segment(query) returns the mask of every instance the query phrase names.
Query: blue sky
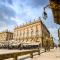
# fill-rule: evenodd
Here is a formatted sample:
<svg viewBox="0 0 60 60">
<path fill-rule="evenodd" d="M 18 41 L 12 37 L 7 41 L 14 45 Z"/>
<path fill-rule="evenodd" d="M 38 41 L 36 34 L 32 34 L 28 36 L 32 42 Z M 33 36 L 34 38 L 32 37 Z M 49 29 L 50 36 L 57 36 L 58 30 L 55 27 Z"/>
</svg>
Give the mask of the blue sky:
<svg viewBox="0 0 60 60">
<path fill-rule="evenodd" d="M 0 31 L 7 30 L 5 29 L 13 30 L 14 26 L 19 25 L 23 23 L 28 22 L 31 20 L 32 22 L 34 19 L 38 19 L 38 17 L 41 17 L 41 19 L 47 27 L 50 32 L 55 39 L 54 41 L 57 43 L 59 42 L 57 41 L 58 39 L 57 29 L 60 27 L 57 23 L 56 25 L 53 20 L 54 20 L 51 9 L 49 8 L 46 9 L 46 11 L 48 15 L 48 16 L 47 20 L 45 20 L 42 18 L 43 8 L 45 6 L 50 2 L 47 0 L 0 0 Z"/>
</svg>

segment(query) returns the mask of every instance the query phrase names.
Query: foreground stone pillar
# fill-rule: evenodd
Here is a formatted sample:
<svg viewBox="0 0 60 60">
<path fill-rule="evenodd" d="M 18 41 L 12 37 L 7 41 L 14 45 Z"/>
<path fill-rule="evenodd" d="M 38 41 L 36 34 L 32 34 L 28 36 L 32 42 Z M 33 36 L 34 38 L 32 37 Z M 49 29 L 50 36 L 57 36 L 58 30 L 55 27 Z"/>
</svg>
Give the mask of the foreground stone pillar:
<svg viewBox="0 0 60 60">
<path fill-rule="evenodd" d="M 30 58 L 33 58 L 33 53 L 30 53 Z"/>
<path fill-rule="evenodd" d="M 46 46 L 45 48 L 45 53 L 46 51 Z"/>
<path fill-rule="evenodd" d="M 40 48 L 38 48 L 38 55 L 40 55 Z"/>
<path fill-rule="evenodd" d="M 17 60 L 17 57 L 14 57 L 13 60 Z"/>
</svg>

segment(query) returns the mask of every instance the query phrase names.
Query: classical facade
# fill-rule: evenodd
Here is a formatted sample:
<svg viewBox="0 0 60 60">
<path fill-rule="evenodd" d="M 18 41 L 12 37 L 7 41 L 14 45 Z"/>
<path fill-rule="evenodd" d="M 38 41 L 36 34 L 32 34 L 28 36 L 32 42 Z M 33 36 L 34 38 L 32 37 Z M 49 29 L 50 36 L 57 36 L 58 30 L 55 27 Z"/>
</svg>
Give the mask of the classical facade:
<svg viewBox="0 0 60 60">
<path fill-rule="evenodd" d="M 35 21 L 35 19 L 33 22 L 29 22 L 21 26 L 17 26 L 14 30 L 13 39 L 20 42 L 21 43 L 40 43 L 42 46 L 44 44 L 46 40 L 49 40 L 50 34 L 48 30 L 44 24 L 43 25 L 42 21 L 38 20 Z"/>
<path fill-rule="evenodd" d="M 0 42 L 11 40 L 13 39 L 13 33 L 8 31 L 2 31 L 4 32 L 0 32 Z"/>
</svg>

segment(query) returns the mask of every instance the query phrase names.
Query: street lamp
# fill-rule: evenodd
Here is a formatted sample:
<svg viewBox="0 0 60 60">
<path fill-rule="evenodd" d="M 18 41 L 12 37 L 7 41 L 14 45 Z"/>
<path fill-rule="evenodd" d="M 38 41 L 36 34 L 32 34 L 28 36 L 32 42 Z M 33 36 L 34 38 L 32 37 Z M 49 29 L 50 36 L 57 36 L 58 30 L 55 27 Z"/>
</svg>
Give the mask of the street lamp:
<svg viewBox="0 0 60 60">
<path fill-rule="evenodd" d="M 42 9 L 44 9 L 43 16 L 43 17 L 46 21 L 47 16 L 48 18 L 46 11 L 45 11 L 48 6 L 49 8 L 49 5 L 47 5 Z"/>
</svg>

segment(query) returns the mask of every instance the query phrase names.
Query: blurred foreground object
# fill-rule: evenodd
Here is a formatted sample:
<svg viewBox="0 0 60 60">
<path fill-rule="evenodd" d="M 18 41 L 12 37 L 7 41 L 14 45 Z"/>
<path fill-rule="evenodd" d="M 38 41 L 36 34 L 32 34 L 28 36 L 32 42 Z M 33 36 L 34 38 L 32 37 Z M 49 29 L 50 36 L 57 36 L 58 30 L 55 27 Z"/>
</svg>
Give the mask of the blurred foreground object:
<svg viewBox="0 0 60 60">
<path fill-rule="evenodd" d="M 59 38 L 58 43 L 59 48 L 60 46 L 60 27 L 58 30 L 58 36 Z"/>
<path fill-rule="evenodd" d="M 60 24 L 60 0 L 48 0 L 50 1 L 49 6 L 48 4 L 45 8 L 44 6 L 44 17 L 43 17 L 46 21 L 47 16 L 47 12 L 46 14 L 45 10 L 48 6 L 49 7 L 52 9 L 54 20 L 55 23 Z"/>
</svg>

